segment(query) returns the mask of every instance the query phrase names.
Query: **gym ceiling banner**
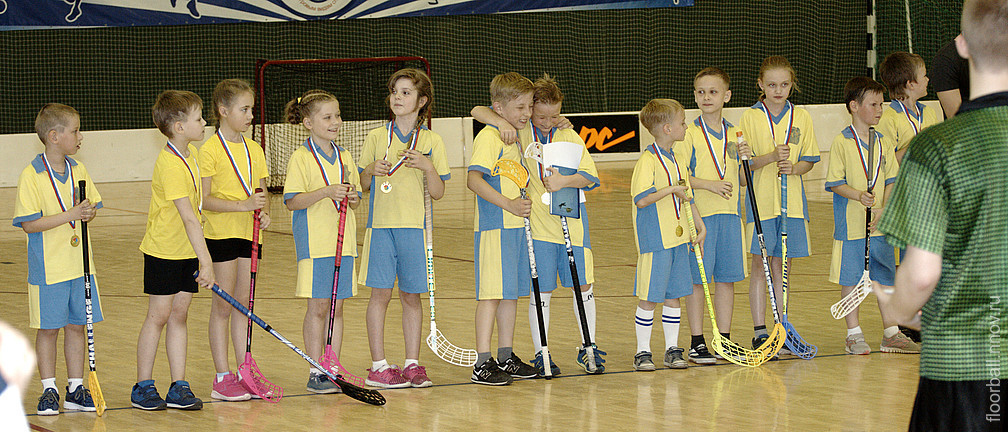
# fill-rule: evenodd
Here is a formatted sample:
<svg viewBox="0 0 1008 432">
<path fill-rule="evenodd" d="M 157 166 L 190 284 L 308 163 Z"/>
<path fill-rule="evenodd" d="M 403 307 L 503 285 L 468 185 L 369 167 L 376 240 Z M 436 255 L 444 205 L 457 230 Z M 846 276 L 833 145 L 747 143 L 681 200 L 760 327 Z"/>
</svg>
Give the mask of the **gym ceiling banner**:
<svg viewBox="0 0 1008 432">
<path fill-rule="evenodd" d="M 600 9 L 626 9 L 692 6 L 695 0 L 642 0 L 638 1 L 600 0 L 535 0 L 513 1 L 489 0 L 0 0 L 0 30 L 43 28 L 133 26 L 292 21 L 368 18 L 536 12 Z"/>
</svg>

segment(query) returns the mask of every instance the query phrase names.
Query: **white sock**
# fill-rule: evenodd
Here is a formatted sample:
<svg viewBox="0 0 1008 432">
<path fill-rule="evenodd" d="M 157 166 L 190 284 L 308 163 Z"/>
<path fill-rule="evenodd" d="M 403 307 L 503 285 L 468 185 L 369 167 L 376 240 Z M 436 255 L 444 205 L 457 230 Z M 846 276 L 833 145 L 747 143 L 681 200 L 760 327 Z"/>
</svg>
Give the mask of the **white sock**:
<svg viewBox="0 0 1008 432">
<path fill-rule="evenodd" d="M 529 320 L 532 340 L 533 340 L 534 351 L 537 353 L 541 350 L 541 346 L 537 314 L 534 297 L 530 295 L 529 312 Z M 543 320 L 548 342 L 548 335 L 550 319 L 550 303 L 552 292 L 542 292 L 540 295 L 543 313 Z"/>
<path fill-rule="evenodd" d="M 895 336 L 898 332 L 899 334 L 899 330 L 898 326 L 890 326 L 892 327 L 885 328 L 884 331 L 884 337 L 889 338 Z"/>
<path fill-rule="evenodd" d="M 662 322 L 665 340 L 666 350 L 672 347 L 678 346 L 678 337 L 680 326 L 681 308 L 672 308 L 667 306 L 663 306 L 662 313 Z"/>
<path fill-rule="evenodd" d="M 44 379 L 41 380 L 41 382 L 43 387 L 43 391 L 46 389 L 51 388 L 58 391 L 55 384 L 55 376 L 54 378 Z"/>
<path fill-rule="evenodd" d="M 390 367 L 386 359 L 380 359 L 382 360 L 372 362 L 372 366 L 371 370 L 374 372 L 380 372 Z"/>
<path fill-rule="evenodd" d="M 848 337 L 852 336 L 856 334 L 862 333 L 862 330 L 860 326 L 856 326 L 858 327 L 848 329 L 847 331 L 847 335 Z"/>
<path fill-rule="evenodd" d="M 404 365 L 403 369 L 405 370 L 407 368 L 411 365 L 417 365 L 419 364 L 418 359 L 405 359 Z"/>
<path fill-rule="evenodd" d="M 216 373 L 216 382 L 222 382 L 223 380 L 230 372 L 227 372 L 223 373 Z"/>
<path fill-rule="evenodd" d="M 68 387 L 70 392 L 74 392 L 77 388 L 83 384 L 83 378 L 69 378 L 68 381 Z"/>
<path fill-rule="evenodd" d="M 653 323 L 654 310 L 649 311 L 642 309 L 638 305 L 635 316 L 635 329 L 637 341 L 637 352 L 650 352 L 650 341 Z"/>
<path fill-rule="evenodd" d="M 309 373 L 312 375 L 322 375 L 324 374 L 321 370 L 314 367 L 310 367 L 309 369 Z"/>
<path fill-rule="evenodd" d="M 582 302 L 584 305 L 586 318 L 590 337 L 593 343 L 596 342 L 595 332 L 596 314 L 596 306 L 592 288 L 587 291 L 581 293 L 582 298 Z M 577 297 L 573 298 L 575 310 L 575 318 L 579 328 L 579 331 L 582 331 L 580 317 L 578 310 Z"/>
</svg>

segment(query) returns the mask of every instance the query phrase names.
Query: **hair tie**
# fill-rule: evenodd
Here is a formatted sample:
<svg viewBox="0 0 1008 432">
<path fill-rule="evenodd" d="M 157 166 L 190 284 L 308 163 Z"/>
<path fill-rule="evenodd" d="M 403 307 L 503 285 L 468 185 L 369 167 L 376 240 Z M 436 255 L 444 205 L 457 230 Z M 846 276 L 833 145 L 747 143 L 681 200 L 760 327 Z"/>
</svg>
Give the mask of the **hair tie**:
<svg viewBox="0 0 1008 432">
<path fill-rule="evenodd" d="M 302 98 L 300 97 L 298 97 L 296 102 L 299 106 L 301 103 Z"/>
</svg>

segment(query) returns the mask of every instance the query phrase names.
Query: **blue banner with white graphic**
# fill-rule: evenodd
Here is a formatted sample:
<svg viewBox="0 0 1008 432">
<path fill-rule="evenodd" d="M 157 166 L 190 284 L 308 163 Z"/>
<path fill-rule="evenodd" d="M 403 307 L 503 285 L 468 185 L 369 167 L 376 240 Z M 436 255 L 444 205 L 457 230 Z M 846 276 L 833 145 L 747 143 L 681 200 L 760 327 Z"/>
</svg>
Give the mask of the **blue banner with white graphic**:
<svg viewBox="0 0 1008 432">
<path fill-rule="evenodd" d="M 652 0 L 628 1 L 606 0 L 528 0 L 520 1 L 479 0 L 0 0 L 0 30 L 38 28 L 133 26 L 172 25 L 221 23 L 288 21 L 481 14 L 583 10 L 596 9 L 623 9 L 692 6 L 695 0 Z"/>
</svg>

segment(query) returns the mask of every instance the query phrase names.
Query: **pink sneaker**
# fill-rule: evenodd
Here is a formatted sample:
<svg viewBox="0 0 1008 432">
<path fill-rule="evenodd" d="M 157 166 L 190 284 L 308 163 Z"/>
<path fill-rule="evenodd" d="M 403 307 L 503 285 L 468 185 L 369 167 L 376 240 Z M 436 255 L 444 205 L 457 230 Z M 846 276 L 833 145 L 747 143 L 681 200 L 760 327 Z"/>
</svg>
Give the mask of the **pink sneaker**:
<svg viewBox="0 0 1008 432">
<path fill-rule="evenodd" d="M 367 368 L 368 374 L 365 384 L 374 387 L 390 389 L 410 387 L 410 383 L 402 374 L 400 369 L 396 365 L 391 365 L 380 372 L 375 372 Z"/>
<path fill-rule="evenodd" d="M 247 391 L 252 399 L 262 399 L 253 389 L 245 379 L 242 379 L 239 374 L 237 377 L 239 383 L 245 391 Z M 271 391 L 267 391 L 266 397 L 272 397 L 273 395 Z"/>
<path fill-rule="evenodd" d="M 240 384 L 237 375 L 230 372 L 221 380 L 217 381 L 215 376 L 213 380 L 211 397 L 215 399 L 227 401 L 245 401 L 251 398 L 250 392 L 246 390 L 244 386 Z"/>
<path fill-rule="evenodd" d="M 409 382 L 412 387 L 417 388 L 429 387 L 432 386 L 432 382 L 428 377 L 426 373 L 425 367 L 416 364 L 412 364 L 403 370 L 402 375 Z"/>
</svg>

